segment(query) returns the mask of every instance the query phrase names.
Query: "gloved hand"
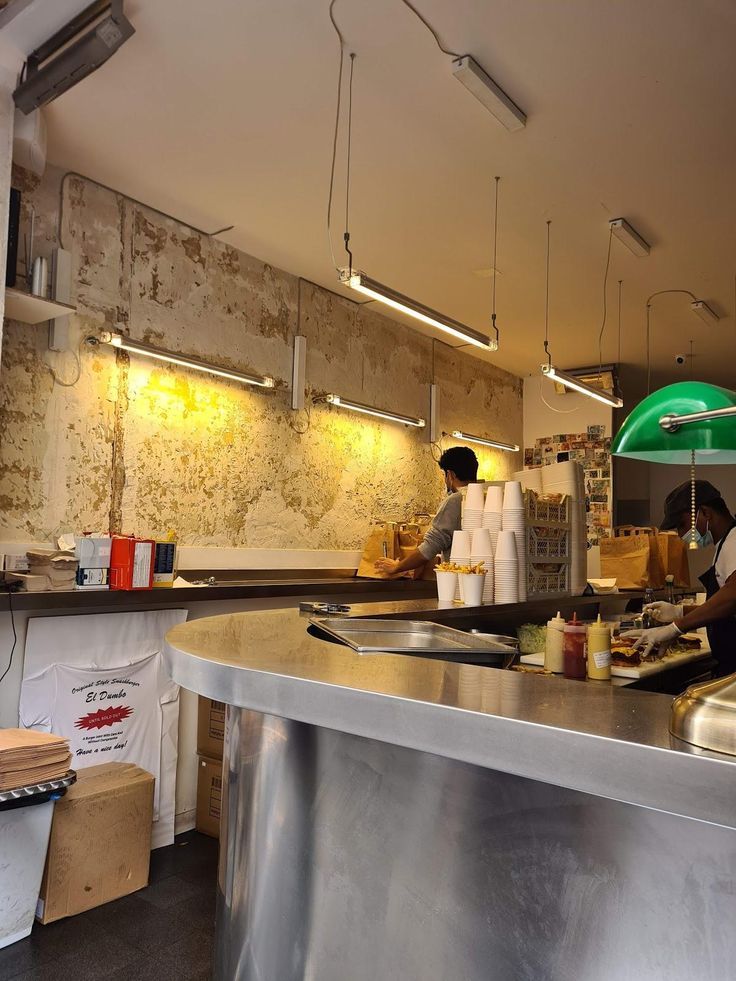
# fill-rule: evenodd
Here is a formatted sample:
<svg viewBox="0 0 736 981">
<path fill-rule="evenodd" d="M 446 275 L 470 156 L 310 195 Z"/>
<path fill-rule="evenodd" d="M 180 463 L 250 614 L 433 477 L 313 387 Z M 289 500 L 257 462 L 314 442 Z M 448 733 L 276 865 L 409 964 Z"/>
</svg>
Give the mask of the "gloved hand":
<svg viewBox="0 0 736 981">
<path fill-rule="evenodd" d="M 678 604 L 673 604 L 663 601 L 657 601 L 643 606 L 643 612 L 650 614 L 653 618 L 661 623 L 669 623 L 683 616 L 683 606 Z"/>
<path fill-rule="evenodd" d="M 673 622 L 666 625 L 651 629 L 627 631 L 620 635 L 624 637 L 637 637 L 637 642 L 633 645 L 635 650 L 639 650 L 641 659 L 647 659 L 656 647 L 658 654 L 663 654 L 667 648 L 681 633 L 679 629 Z"/>
</svg>

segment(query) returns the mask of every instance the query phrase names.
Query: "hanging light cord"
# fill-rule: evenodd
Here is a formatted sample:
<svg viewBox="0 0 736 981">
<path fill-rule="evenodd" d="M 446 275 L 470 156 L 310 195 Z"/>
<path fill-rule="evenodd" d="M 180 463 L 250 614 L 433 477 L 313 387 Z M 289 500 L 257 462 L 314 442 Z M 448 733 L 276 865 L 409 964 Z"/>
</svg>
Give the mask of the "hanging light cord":
<svg viewBox="0 0 736 981">
<path fill-rule="evenodd" d="M 402 0 L 405 6 L 414 13 L 414 14 L 432 35 L 440 51 L 445 54 L 455 59 L 462 57 L 460 54 L 449 49 L 444 46 L 437 32 L 429 22 L 409 0 Z"/>
<path fill-rule="evenodd" d="M 550 257 L 550 230 L 551 220 L 547 220 L 546 258 L 545 300 L 545 330 L 544 349 L 549 365 L 551 365 L 551 355 L 549 351 L 549 283 Z"/>
<path fill-rule="evenodd" d="M 500 177 L 496 175 L 495 179 L 494 223 L 493 242 L 493 259 L 492 282 L 492 307 L 491 324 L 492 328 L 495 332 L 496 346 L 499 347 L 499 330 L 496 323 L 496 292 L 497 264 L 497 248 L 498 226 L 498 197 Z"/>
<path fill-rule="evenodd" d="M 622 349 L 621 344 L 621 326 L 622 304 L 622 288 L 623 280 L 619 280 L 618 283 L 618 351 L 617 362 L 620 366 L 621 360 Z"/>
<path fill-rule="evenodd" d="M 334 188 L 337 148 L 339 129 L 341 102 L 342 81 L 344 57 L 345 40 L 335 19 L 333 9 L 337 0 L 331 0 L 329 8 L 329 15 L 331 23 L 338 37 L 340 50 L 337 87 L 335 119 L 333 135 L 332 153 L 327 210 L 327 227 L 328 241 L 333 264 L 335 269 L 339 271 L 334 252 L 331 229 L 331 219 Z"/>
<path fill-rule="evenodd" d="M 603 280 L 602 303 L 603 310 L 602 319 L 598 340 L 599 358 L 599 382 L 601 378 L 603 360 L 602 357 L 602 344 L 607 318 L 607 283 L 610 266 L 613 231 L 614 230 L 610 229 L 608 243 L 606 260 Z"/>
<path fill-rule="evenodd" d="M 352 95 L 355 53 L 350 53 L 350 67 L 348 91 L 348 126 L 346 160 L 346 185 L 345 214 L 344 247 L 348 257 L 348 270 L 352 274 L 353 265 L 353 256 L 350 248 L 349 215 L 350 189 L 351 159 L 352 124 Z"/>
<path fill-rule="evenodd" d="M 697 298 L 691 291 L 682 289 L 669 289 L 655 292 L 648 297 L 646 303 L 646 347 L 647 379 L 647 394 L 651 393 L 651 362 L 650 339 L 650 310 L 653 299 L 661 295 L 670 294 L 684 294 L 690 297 L 694 302 Z"/>
</svg>

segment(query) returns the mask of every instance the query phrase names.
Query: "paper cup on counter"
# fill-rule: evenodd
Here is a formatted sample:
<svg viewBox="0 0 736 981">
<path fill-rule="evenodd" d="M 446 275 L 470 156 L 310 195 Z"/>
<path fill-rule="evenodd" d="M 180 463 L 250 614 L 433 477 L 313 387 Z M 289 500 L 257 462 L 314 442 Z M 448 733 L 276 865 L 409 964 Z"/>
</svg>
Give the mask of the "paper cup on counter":
<svg viewBox="0 0 736 981">
<path fill-rule="evenodd" d="M 484 492 L 483 485 L 479 483 L 472 483 L 467 486 L 465 498 L 465 508 L 472 511 L 482 511 L 484 507 Z"/>
<path fill-rule="evenodd" d="M 493 550 L 491 537 L 489 529 L 479 528 L 472 532 L 471 547 L 471 558 L 477 556 L 481 559 L 487 559 L 487 557 L 493 555 Z"/>
<path fill-rule="evenodd" d="M 436 575 L 438 596 L 438 600 L 444 602 L 452 602 L 456 597 L 458 585 L 458 575 L 456 572 L 440 571 L 436 571 Z"/>
<path fill-rule="evenodd" d="M 453 531 L 453 537 L 451 549 L 451 556 L 452 560 L 457 562 L 461 558 L 465 559 L 471 555 L 472 535 L 471 531 Z"/>
<path fill-rule="evenodd" d="M 485 576 L 472 574 L 459 574 L 463 604 L 469 606 L 480 606 L 483 602 L 483 593 L 485 582 Z"/>
<path fill-rule="evenodd" d="M 524 498 L 520 481 L 507 481 L 504 488 L 503 501 L 503 511 L 509 511 L 524 510 Z"/>
<path fill-rule="evenodd" d="M 494 485 L 489 487 L 486 494 L 484 509 L 485 513 L 496 512 L 500 514 L 503 508 L 503 487 Z"/>
</svg>

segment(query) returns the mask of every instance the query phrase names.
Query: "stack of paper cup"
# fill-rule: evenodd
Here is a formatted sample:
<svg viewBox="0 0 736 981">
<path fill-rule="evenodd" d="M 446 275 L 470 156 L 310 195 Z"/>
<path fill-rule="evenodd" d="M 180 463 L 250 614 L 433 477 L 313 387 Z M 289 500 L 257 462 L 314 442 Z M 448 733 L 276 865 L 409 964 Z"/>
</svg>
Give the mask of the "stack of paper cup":
<svg viewBox="0 0 736 981">
<path fill-rule="evenodd" d="M 454 530 L 450 558 L 451 562 L 461 566 L 466 566 L 470 565 L 470 560 L 472 540 L 472 534 L 470 531 L 460 530 L 455 532 Z M 460 582 L 460 577 L 458 577 L 458 583 L 456 595 L 456 599 L 461 599 Z"/>
<path fill-rule="evenodd" d="M 472 532 L 471 551 L 471 561 L 473 565 L 483 562 L 486 573 L 483 594 L 483 603 L 493 603 L 494 593 L 494 558 L 489 529 L 477 529 Z"/>
<path fill-rule="evenodd" d="M 485 501 L 482 526 L 490 532 L 492 547 L 495 555 L 496 542 L 498 534 L 502 527 L 503 497 L 503 487 L 499 486 L 490 486 L 487 491 Z"/>
<path fill-rule="evenodd" d="M 503 499 L 502 530 L 514 532 L 517 553 L 518 571 L 518 602 L 525 602 L 527 597 L 527 559 L 525 509 L 523 491 L 519 481 L 509 481 L 505 483 Z"/>
<path fill-rule="evenodd" d="M 484 497 L 483 484 L 475 483 L 467 486 L 463 504 L 462 523 L 462 529 L 469 531 L 482 528 L 483 519 Z"/>
<path fill-rule="evenodd" d="M 578 462 L 567 461 L 542 467 L 542 476 L 544 493 L 556 493 L 569 495 L 569 518 L 571 526 L 570 573 L 570 589 L 573 595 L 579 595 L 585 588 L 587 581 L 587 535 L 585 506 L 584 473 L 582 466 Z"/>
<path fill-rule="evenodd" d="M 519 601 L 519 571 L 515 535 L 513 531 L 502 530 L 498 536 L 494 562 L 494 595 L 495 603 L 515 603 Z"/>
</svg>

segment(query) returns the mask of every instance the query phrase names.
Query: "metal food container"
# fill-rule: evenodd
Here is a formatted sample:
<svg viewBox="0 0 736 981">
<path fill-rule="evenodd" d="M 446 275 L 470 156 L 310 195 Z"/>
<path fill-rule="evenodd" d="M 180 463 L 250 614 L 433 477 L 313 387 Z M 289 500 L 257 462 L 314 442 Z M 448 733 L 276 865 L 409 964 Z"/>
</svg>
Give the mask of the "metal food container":
<svg viewBox="0 0 736 981">
<path fill-rule="evenodd" d="M 670 722 L 670 731 L 673 736 L 703 749 L 736 755 L 736 673 L 725 677 L 691 686 L 673 701 Z"/>
</svg>

